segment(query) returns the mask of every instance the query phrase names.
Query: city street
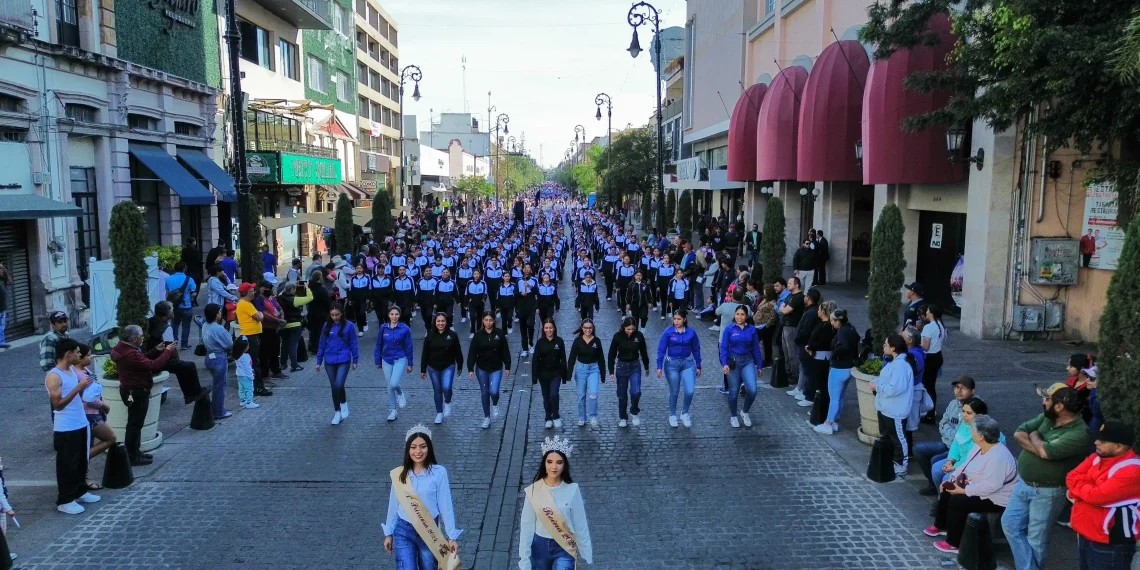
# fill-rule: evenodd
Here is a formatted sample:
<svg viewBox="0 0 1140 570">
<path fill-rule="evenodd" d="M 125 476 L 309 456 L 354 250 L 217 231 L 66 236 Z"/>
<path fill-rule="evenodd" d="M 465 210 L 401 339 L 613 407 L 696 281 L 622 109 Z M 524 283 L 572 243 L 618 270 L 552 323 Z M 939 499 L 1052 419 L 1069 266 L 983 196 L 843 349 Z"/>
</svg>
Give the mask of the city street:
<svg viewBox="0 0 1140 570">
<path fill-rule="evenodd" d="M 349 376 L 348 397 L 354 414 L 340 426 L 332 426 L 327 377 L 307 369 L 280 383 L 258 410 L 240 410 L 209 432 L 192 431 L 176 385 L 162 411 L 161 429 L 167 437 L 152 466 L 136 468 L 137 482 L 127 490 L 102 492 L 104 500 L 80 516 L 68 517 L 54 511 L 54 465 L 46 402 L 34 344 L 0 354 L 0 410 L 5 435 L 0 446 L 13 503 L 25 528 L 10 530 L 10 543 L 23 569 L 70 568 L 393 568 L 393 559 L 383 551 L 380 524 L 388 503 L 388 471 L 400 461 L 404 431 L 421 421 L 433 428 L 438 458 L 451 472 L 465 568 L 497 570 L 516 567 L 521 490 L 533 476 L 544 436 L 541 396 L 531 386 L 527 359 L 503 383 L 502 416 L 487 430 L 479 429 L 478 386 L 464 376 L 456 381 L 455 414 L 441 426 L 432 426 L 431 384 L 414 375 L 404 382 L 409 403 L 394 423 L 387 422 L 386 388 L 380 372 L 371 365 L 376 325 L 361 339 L 362 367 Z M 952 557 L 934 550 L 922 534 L 929 502 L 916 492 L 922 482 L 914 465 L 907 485 L 879 485 L 864 479 L 869 448 L 855 440 L 856 402 L 851 388 L 840 434 L 829 438 L 812 432 L 804 414 L 782 391 L 761 390 L 753 411 L 754 427 L 731 429 L 715 357 L 716 335 L 698 322 L 706 365 L 698 384 L 691 429 L 667 426 L 666 383 L 653 375 L 644 382 L 642 426 L 618 429 L 614 383 L 602 384 L 599 429 L 579 428 L 570 420 L 562 430 L 576 445 L 571 460 L 574 479 L 582 485 L 594 543 L 595 569 L 940 568 Z M 971 372 L 1006 433 L 1036 410 L 1032 386 L 1063 376 L 1059 346 L 966 340 L 955 331 L 950 337 L 944 386 L 958 373 Z M 860 330 L 866 325 L 865 301 L 854 287 L 829 286 L 823 290 L 849 309 Z M 1056 527 L 1051 551 L 1062 568 L 1075 565 L 1075 540 L 1069 530 Z M 577 324 L 569 285 L 563 284 L 559 331 L 568 339 Z M 619 319 L 613 302 L 605 302 L 596 322 L 606 347 Z M 561 411 L 566 420 L 575 418 L 574 385 L 563 385 Z M 654 347 L 666 321 L 652 317 L 646 334 Z M 100 479 L 103 460 L 92 464 L 92 479 Z M 518 329 L 510 336 L 517 363 Z M 413 333 L 421 339 L 424 331 L 417 317 Z M 1008 548 L 999 545 L 999 555 L 1009 564 Z"/>
</svg>

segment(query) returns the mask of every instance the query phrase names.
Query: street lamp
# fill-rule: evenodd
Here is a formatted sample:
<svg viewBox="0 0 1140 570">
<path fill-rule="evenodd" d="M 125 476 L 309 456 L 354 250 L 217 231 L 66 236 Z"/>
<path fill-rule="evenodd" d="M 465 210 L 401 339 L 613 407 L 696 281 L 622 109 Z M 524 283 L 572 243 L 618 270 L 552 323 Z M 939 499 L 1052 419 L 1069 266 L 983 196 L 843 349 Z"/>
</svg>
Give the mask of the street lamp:
<svg viewBox="0 0 1140 570">
<path fill-rule="evenodd" d="M 966 132 L 964 128 L 960 126 L 955 126 L 948 129 L 946 133 L 946 143 L 949 154 L 949 159 L 951 163 L 956 162 L 964 146 L 966 136 Z M 984 160 L 984 149 L 979 147 L 975 156 L 965 158 L 966 162 L 975 164 L 977 170 L 982 171 Z"/>
<path fill-rule="evenodd" d="M 648 22 L 653 23 L 655 36 L 654 48 L 656 60 L 655 64 L 656 72 L 657 102 L 656 118 L 657 126 L 657 182 L 658 196 L 663 195 L 663 161 L 662 94 L 661 90 L 662 78 L 661 45 L 659 11 L 649 3 L 642 1 L 632 5 L 627 15 L 627 21 L 633 28 L 632 40 L 628 51 L 633 58 L 637 58 L 641 50 L 638 35 L 638 27 Z"/>
<path fill-rule="evenodd" d="M 597 107 L 597 112 L 595 118 L 600 121 L 602 117 L 601 108 L 603 104 L 607 106 L 607 124 L 606 147 L 607 159 L 606 170 L 606 179 L 608 179 L 609 169 L 611 168 L 612 128 L 612 97 L 603 92 L 598 94 L 595 99 L 595 103 Z M 606 183 L 605 179 L 602 183 Z"/>
<path fill-rule="evenodd" d="M 254 261 L 257 255 L 254 237 L 254 232 L 261 229 L 253 227 L 251 186 L 247 172 L 247 167 L 244 114 L 240 104 L 242 93 L 239 59 L 240 54 L 241 36 L 237 23 L 235 8 L 235 0 L 229 0 L 226 4 L 225 18 L 227 29 L 225 36 L 228 48 L 228 56 L 230 83 L 230 102 L 229 106 L 231 126 L 233 133 L 233 162 L 235 182 L 238 195 L 239 245 L 241 264 L 241 275 L 247 280 L 255 280 L 260 271 L 256 271 Z"/>
<path fill-rule="evenodd" d="M 507 148 L 509 153 L 516 152 L 516 146 L 517 142 L 515 136 L 510 136 L 507 140 Z"/>
<path fill-rule="evenodd" d="M 419 83 L 422 78 L 422 71 L 418 66 L 410 64 L 401 69 L 399 87 L 399 99 L 401 118 L 406 111 L 403 105 L 404 87 L 406 80 L 410 79 L 414 81 L 414 88 L 412 97 L 414 101 L 418 102 L 421 97 L 419 87 Z M 400 132 L 400 146 L 399 151 L 401 160 L 400 177 L 401 199 L 401 208 L 405 207 L 407 198 L 406 181 L 406 171 L 408 166 L 404 146 L 404 130 L 403 119 L 398 127 Z"/>
<path fill-rule="evenodd" d="M 495 133 L 495 172 L 496 194 L 496 204 L 498 205 L 500 198 L 500 187 L 501 171 L 500 158 L 501 144 L 499 141 L 499 135 L 500 131 L 504 134 L 509 134 L 509 115 L 502 113 L 497 116 L 494 129 Z"/>
</svg>

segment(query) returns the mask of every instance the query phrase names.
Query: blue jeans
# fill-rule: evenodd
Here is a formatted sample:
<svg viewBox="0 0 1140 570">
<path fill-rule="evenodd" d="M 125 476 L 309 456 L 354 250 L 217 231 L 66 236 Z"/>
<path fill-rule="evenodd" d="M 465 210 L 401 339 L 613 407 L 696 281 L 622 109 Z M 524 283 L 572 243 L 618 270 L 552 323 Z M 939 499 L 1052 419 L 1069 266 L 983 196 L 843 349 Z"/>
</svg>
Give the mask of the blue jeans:
<svg viewBox="0 0 1140 570">
<path fill-rule="evenodd" d="M 580 421 L 585 421 L 587 417 L 596 418 L 598 409 L 598 394 L 600 387 L 600 368 L 598 363 L 585 364 L 578 362 L 574 364 L 574 377 L 578 399 L 578 415 Z"/>
<path fill-rule="evenodd" d="M 677 415 L 677 401 L 682 382 L 684 387 L 683 412 L 687 414 L 691 405 L 696 385 L 696 377 L 695 373 L 696 367 L 694 358 L 690 357 L 679 359 L 666 358 L 664 362 L 664 373 L 669 385 L 669 408 L 671 417 Z"/>
<path fill-rule="evenodd" d="M 410 523 L 398 518 L 393 534 L 393 547 L 397 570 L 438 570 L 435 556 Z"/>
<path fill-rule="evenodd" d="M 342 363 L 324 363 L 327 376 L 330 383 L 334 410 L 339 412 L 342 403 L 346 403 L 346 391 L 345 386 L 348 373 L 351 368 L 351 361 L 347 361 Z"/>
<path fill-rule="evenodd" d="M 173 336 L 176 340 L 181 337 L 180 347 L 189 347 L 190 327 L 192 322 L 193 310 L 190 306 L 186 308 L 175 308 L 173 312 L 173 318 L 171 322 Z"/>
<path fill-rule="evenodd" d="M 639 404 L 641 393 L 642 370 L 639 362 L 635 361 L 631 363 L 619 361 L 615 365 L 615 376 L 617 384 L 619 407 L 619 419 L 628 420 L 627 409 L 628 404 L 628 414 L 638 415 L 640 411 Z"/>
<path fill-rule="evenodd" d="M 451 404 L 452 395 L 452 388 L 456 368 L 454 364 L 443 370 L 438 370 L 428 365 L 427 372 L 432 383 L 433 387 L 435 405 L 437 413 L 443 413 L 443 403 Z"/>
<path fill-rule="evenodd" d="M 747 414 L 755 401 L 757 390 L 757 373 L 756 364 L 750 355 L 733 355 L 737 363 L 736 367 L 728 372 L 728 381 L 729 391 L 728 400 L 731 416 L 737 417 L 738 408 L 739 388 L 742 381 L 745 386 L 746 393 L 742 411 Z"/>
<path fill-rule="evenodd" d="M 1135 542 L 1126 544 L 1104 544 L 1095 542 L 1078 535 L 1079 570 L 1129 570 L 1130 562 L 1135 554 L 1136 548 Z M 532 546 L 532 558 L 534 551 Z"/>
<path fill-rule="evenodd" d="M 7 311 L 0 311 L 0 344 L 6 344 L 6 331 Z"/>
<path fill-rule="evenodd" d="M 398 406 L 398 397 L 403 393 L 400 384 L 407 367 L 407 358 L 400 358 L 393 362 L 382 361 L 382 369 L 388 381 L 388 402 L 391 410 L 396 410 Z"/>
<path fill-rule="evenodd" d="M 561 547 L 554 539 L 541 537 L 536 534 L 533 538 L 531 546 L 531 570 L 575 570 L 575 559 Z"/>
<path fill-rule="evenodd" d="M 205 360 L 205 364 L 212 377 L 213 383 L 212 387 L 211 404 L 212 412 L 215 419 L 220 418 L 225 413 L 224 401 L 227 384 L 228 364 L 226 351 L 217 351 L 219 352 L 208 353 Z"/>
<path fill-rule="evenodd" d="M 1019 479 L 1015 486 L 1009 503 L 1002 517 L 1002 527 L 1013 554 L 1016 570 L 1038 570 L 1043 567 L 1048 545 L 1049 534 L 1066 500 L 1064 486 L 1054 487 L 1034 487 Z"/>
<path fill-rule="evenodd" d="M 845 390 L 851 375 L 851 369 L 840 369 L 830 368 L 827 380 L 828 386 L 829 402 L 827 422 L 837 424 L 840 415 L 842 411 Z"/>
<path fill-rule="evenodd" d="M 499 402 L 499 398 L 500 386 L 503 374 L 503 370 L 487 371 L 475 366 L 475 374 L 480 384 L 481 394 L 481 401 L 485 419 L 489 418 L 491 413 L 490 407 L 493 405 L 497 406 Z"/>
<path fill-rule="evenodd" d="M 934 456 L 936 457 L 932 458 L 932 464 L 930 472 L 930 482 L 937 487 L 951 474 L 943 472 L 944 467 L 948 460 L 948 452 Z"/>
</svg>

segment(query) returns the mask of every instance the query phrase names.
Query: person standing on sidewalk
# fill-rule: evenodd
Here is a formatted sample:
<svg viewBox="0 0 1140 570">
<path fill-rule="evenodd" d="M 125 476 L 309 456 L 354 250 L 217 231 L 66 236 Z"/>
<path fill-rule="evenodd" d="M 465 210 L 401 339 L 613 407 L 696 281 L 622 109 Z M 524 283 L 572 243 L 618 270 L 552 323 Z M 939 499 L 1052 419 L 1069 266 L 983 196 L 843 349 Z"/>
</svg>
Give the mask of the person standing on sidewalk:
<svg viewBox="0 0 1140 570">
<path fill-rule="evenodd" d="M 233 413 L 225 409 L 224 400 L 227 386 L 228 366 L 228 356 L 233 344 L 232 334 L 226 330 L 222 324 L 224 317 L 222 309 L 218 304 L 209 303 L 204 307 L 205 324 L 200 330 L 201 341 L 206 350 L 205 365 L 213 377 L 211 403 L 214 420 L 219 420 L 231 417 Z"/>
<path fill-rule="evenodd" d="M 795 275 L 800 281 L 803 289 L 808 290 L 812 288 L 817 262 L 817 254 L 812 247 L 811 239 L 808 238 L 802 241 L 801 247 L 794 254 L 792 263 Z"/>
<path fill-rule="evenodd" d="M 10 273 L 4 265 L 0 262 L 0 349 L 5 349 L 10 347 L 6 340 L 6 334 L 7 314 L 10 302 L 9 298 L 10 294 L 9 288 L 12 284 Z"/>
<path fill-rule="evenodd" d="M 334 415 L 331 421 L 331 425 L 337 425 L 349 417 L 345 386 L 349 369 L 356 370 L 359 362 L 358 338 L 354 323 L 345 317 L 343 307 L 334 303 L 329 313 L 329 319 L 322 329 L 319 348 L 316 357 L 315 369 L 319 374 L 321 366 L 325 366 L 331 389 L 334 411 Z"/>
<path fill-rule="evenodd" d="M 1011 549 L 1017 570 L 1038 570 L 1045 567 L 1049 535 L 1065 502 L 1066 490 L 1066 475 L 1081 463 L 1089 447 L 1089 438 L 1087 425 L 1080 416 L 1079 396 L 1076 391 L 1062 383 L 1055 383 L 1047 389 L 1037 389 L 1044 406 L 1044 412 L 1019 426 L 1013 436 L 1023 449 L 1017 458 L 1019 478 L 1002 519 L 1002 527 Z"/>
<path fill-rule="evenodd" d="M 211 267 L 212 276 L 207 280 L 207 304 L 212 303 L 224 308 L 226 301 L 237 303 L 238 297 L 227 290 L 227 285 L 229 285 L 229 281 L 220 265 L 215 265 Z"/>
<path fill-rule="evenodd" d="M 147 415 L 154 375 L 165 368 L 170 360 L 176 355 L 177 344 L 172 342 L 163 344 L 145 353 L 142 348 L 144 340 L 142 328 L 137 325 L 128 325 L 122 330 L 120 341 L 112 350 L 111 358 L 117 366 L 120 386 L 120 397 L 127 410 L 124 441 L 130 462 L 134 466 L 152 464 L 151 455 L 140 453 L 141 441 L 141 431 Z"/>
<path fill-rule="evenodd" d="M 395 305 L 388 310 L 388 322 L 379 326 L 379 332 L 374 350 L 374 362 L 377 368 L 382 369 L 388 382 L 388 400 L 390 411 L 386 421 L 395 421 L 398 414 L 397 409 L 406 407 L 407 401 L 400 386 L 403 374 L 411 372 L 414 362 L 414 350 L 410 327 L 402 321 L 401 309 Z"/>
<path fill-rule="evenodd" d="M 257 286 L 252 283 L 242 283 L 239 288 L 239 299 L 236 310 L 237 321 L 240 335 L 245 336 L 248 344 L 248 353 L 251 357 L 254 374 L 254 394 L 258 396 L 271 396 L 272 392 L 265 387 L 263 377 L 261 373 L 261 348 L 263 328 L 262 323 L 264 316 L 262 312 L 258 311 L 254 304 L 257 293 Z"/>
<path fill-rule="evenodd" d="M 50 328 L 41 339 L 39 343 L 39 362 L 41 370 L 45 372 L 49 371 L 54 367 L 56 362 L 55 347 L 59 340 L 68 338 L 69 322 L 69 316 L 63 311 L 54 311 L 49 316 L 49 322 Z"/>
<path fill-rule="evenodd" d="M 297 283 L 287 282 L 277 299 L 282 309 L 284 325 L 278 332 L 281 339 L 280 365 L 283 370 L 288 363 L 290 372 L 297 372 L 305 370 L 298 362 L 298 347 L 301 339 L 303 315 L 302 308 L 314 300 L 311 290 L 304 286 L 304 282 Z"/>
<path fill-rule="evenodd" d="M 191 278 L 193 286 L 189 291 L 193 306 L 197 306 L 197 299 L 200 286 L 204 278 L 204 270 L 202 258 L 202 254 L 197 242 L 194 238 L 188 238 L 181 252 L 181 261 L 184 265 L 185 274 Z"/>
<path fill-rule="evenodd" d="M 167 293 L 167 300 L 171 302 L 174 309 L 172 322 L 173 334 L 176 341 L 180 340 L 182 350 L 190 349 L 189 342 L 190 327 L 193 315 L 192 300 L 196 286 L 195 280 L 187 274 L 185 262 L 180 261 L 175 266 L 175 272 L 164 281 Z"/>
<path fill-rule="evenodd" d="M 1135 434 L 1131 426 L 1122 422 L 1107 421 L 1095 433 L 1095 451 L 1066 476 L 1067 497 L 1072 504 L 1071 526 L 1077 535 L 1081 570 L 1129 570 L 1129 560 L 1134 558 L 1140 527 L 1140 459 L 1134 450 Z"/>
<path fill-rule="evenodd" d="M 80 345 L 72 339 L 62 339 L 56 346 L 56 363 L 44 379 L 54 412 L 53 435 L 53 445 L 56 452 L 56 476 L 58 489 L 57 510 L 66 514 L 80 514 L 85 510 L 80 503 L 94 503 L 100 501 L 100 497 L 89 492 L 86 483 L 90 427 L 84 411 L 81 394 L 94 380 L 90 377 L 80 380 L 74 367 L 80 362 Z"/>
<path fill-rule="evenodd" d="M 565 375 L 567 357 L 563 340 L 557 333 L 557 327 L 552 317 L 543 320 L 541 335 L 535 346 L 531 366 L 532 384 L 536 383 L 540 385 L 545 417 L 545 428 L 562 428 L 559 410 L 559 395 L 560 385 L 568 381 L 568 376 Z"/>
<path fill-rule="evenodd" d="M 912 404 L 915 367 L 913 356 L 908 353 L 906 341 L 898 334 L 887 337 L 883 345 L 883 358 L 886 363 L 876 381 L 871 382 L 869 387 L 875 395 L 875 404 L 880 432 L 892 445 L 895 480 L 900 482 L 905 479 L 908 467 L 909 453 L 905 432 L 905 419 L 910 413 Z"/>
<path fill-rule="evenodd" d="M 796 277 L 792 277 L 787 280 L 787 290 L 788 294 L 781 306 L 778 296 L 777 301 L 778 312 L 782 315 L 782 322 L 780 344 L 789 384 L 795 386 L 786 392 L 798 400 L 804 397 L 803 386 L 800 382 L 801 371 L 799 351 L 795 341 L 797 330 L 805 310 L 805 301 L 800 279 Z"/>
<path fill-rule="evenodd" d="M 927 304 L 921 319 L 926 322 L 921 331 L 921 344 L 926 356 L 922 374 L 922 384 L 936 406 L 938 401 L 936 392 L 937 382 L 943 363 L 943 347 L 947 332 L 942 320 L 943 311 L 939 305 L 932 303 Z M 932 411 L 921 419 L 926 423 L 933 423 L 936 411 Z"/>
</svg>

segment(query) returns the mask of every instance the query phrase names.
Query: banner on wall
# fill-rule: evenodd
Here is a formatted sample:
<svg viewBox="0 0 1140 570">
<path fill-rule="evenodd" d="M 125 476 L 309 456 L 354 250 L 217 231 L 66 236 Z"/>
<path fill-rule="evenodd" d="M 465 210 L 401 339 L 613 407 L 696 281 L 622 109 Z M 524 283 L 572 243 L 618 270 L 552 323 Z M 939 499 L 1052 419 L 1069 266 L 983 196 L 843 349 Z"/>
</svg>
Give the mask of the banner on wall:
<svg viewBox="0 0 1140 570">
<path fill-rule="evenodd" d="M 1105 183 L 1090 186 L 1086 188 L 1084 219 L 1081 236 L 1092 236 L 1096 248 L 1087 267 L 1095 269 L 1116 270 L 1124 240 L 1124 229 L 1117 225 L 1118 206 L 1117 201 L 1117 192 L 1111 184 Z"/>
</svg>

